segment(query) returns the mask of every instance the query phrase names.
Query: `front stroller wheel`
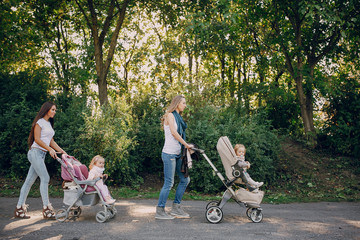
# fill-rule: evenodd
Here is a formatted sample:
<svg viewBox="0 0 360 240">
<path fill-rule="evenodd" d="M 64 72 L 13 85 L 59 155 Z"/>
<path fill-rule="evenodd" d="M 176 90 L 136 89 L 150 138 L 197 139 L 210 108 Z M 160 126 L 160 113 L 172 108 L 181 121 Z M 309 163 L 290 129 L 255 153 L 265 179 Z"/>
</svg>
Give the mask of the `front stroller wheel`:
<svg viewBox="0 0 360 240">
<path fill-rule="evenodd" d="M 262 211 L 257 209 L 253 209 L 250 214 L 250 218 L 254 223 L 258 223 L 262 221 L 263 217 Z"/>
<path fill-rule="evenodd" d="M 219 205 L 219 201 L 217 201 L 213 200 L 215 201 L 211 201 L 207 204 L 206 209 L 208 209 L 210 207 L 214 206 L 218 206 Z"/>
<path fill-rule="evenodd" d="M 97 222 L 101 223 L 105 222 L 108 218 L 106 213 L 104 211 L 100 211 L 96 214 L 96 218 Z"/>
<path fill-rule="evenodd" d="M 223 212 L 222 211 L 219 207 L 215 206 L 212 206 L 208 208 L 206 212 L 206 218 L 209 222 L 214 224 L 218 223 L 222 220 L 223 216 Z"/>
<path fill-rule="evenodd" d="M 247 208 L 246 213 L 247 216 L 250 220 L 251 218 L 250 217 L 251 213 L 253 210 L 253 208 Z"/>
<path fill-rule="evenodd" d="M 67 213 L 66 209 L 59 209 L 56 213 L 55 217 L 56 219 L 57 220 L 61 222 L 64 222 L 68 217 L 68 211 Z"/>
</svg>

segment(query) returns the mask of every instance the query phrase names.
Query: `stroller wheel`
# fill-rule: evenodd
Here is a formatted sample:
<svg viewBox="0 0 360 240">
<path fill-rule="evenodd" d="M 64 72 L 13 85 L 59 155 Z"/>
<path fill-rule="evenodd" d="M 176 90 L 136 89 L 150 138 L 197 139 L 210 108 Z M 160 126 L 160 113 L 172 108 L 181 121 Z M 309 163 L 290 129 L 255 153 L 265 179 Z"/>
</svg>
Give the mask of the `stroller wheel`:
<svg viewBox="0 0 360 240">
<path fill-rule="evenodd" d="M 80 207 L 78 207 L 73 209 L 72 208 L 72 213 L 74 217 L 79 217 L 82 211 Z"/>
<path fill-rule="evenodd" d="M 206 206 L 206 210 L 207 209 L 210 207 L 214 206 L 218 206 L 219 205 L 219 201 L 212 200 L 214 201 L 210 201 Z"/>
<path fill-rule="evenodd" d="M 105 222 L 108 218 L 106 213 L 104 211 L 100 211 L 96 214 L 96 218 L 97 222 L 101 223 Z"/>
<path fill-rule="evenodd" d="M 258 223 L 262 221 L 263 217 L 262 211 L 257 209 L 252 209 L 251 213 L 250 214 L 250 218 L 254 223 Z"/>
<path fill-rule="evenodd" d="M 115 216 L 117 213 L 117 211 L 115 207 L 112 207 L 107 209 L 109 217 L 110 218 L 116 217 Z"/>
<path fill-rule="evenodd" d="M 68 217 L 68 212 L 64 209 L 59 209 L 56 213 L 55 217 L 56 219 L 57 220 L 61 222 L 64 222 Z"/>
<path fill-rule="evenodd" d="M 223 216 L 223 212 L 222 211 L 219 207 L 215 206 L 210 206 L 206 211 L 206 218 L 209 222 L 214 224 L 218 223 L 222 220 Z"/>
<path fill-rule="evenodd" d="M 247 216 L 250 220 L 251 218 L 250 219 L 251 212 L 252 212 L 254 208 L 247 208 L 246 213 Z"/>
</svg>

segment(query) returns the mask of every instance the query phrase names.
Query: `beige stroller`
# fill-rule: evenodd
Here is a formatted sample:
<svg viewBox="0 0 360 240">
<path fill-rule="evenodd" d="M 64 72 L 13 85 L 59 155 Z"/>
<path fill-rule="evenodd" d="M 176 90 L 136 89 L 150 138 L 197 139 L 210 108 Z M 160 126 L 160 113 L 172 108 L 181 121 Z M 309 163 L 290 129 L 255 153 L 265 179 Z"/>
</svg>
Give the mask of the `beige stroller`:
<svg viewBox="0 0 360 240">
<path fill-rule="evenodd" d="M 222 208 L 230 198 L 233 198 L 239 205 L 243 205 L 247 208 L 246 213 L 247 217 L 256 223 L 261 222 L 263 218 L 262 211 L 260 204 L 262 200 L 264 195 L 263 191 L 256 190 L 251 192 L 241 187 L 236 191 L 233 189 L 236 184 L 245 184 L 240 177 L 241 177 L 241 173 L 237 165 L 236 155 L 228 137 L 224 136 L 218 140 L 217 149 L 221 158 L 226 173 L 227 181 L 223 176 L 216 168 L 204 152 L 204 150 L 198 149 L 192 149 L 202 154 L 214 170 L 216 174 L 220 179 L 223 183 L 227 189 L 224 193 L 221 201 L 212 201 L 207 204 L 206 209 L 206 219 L 211 223 L 218 223 L 222 220 L 223 216 Z"/>
</svg>

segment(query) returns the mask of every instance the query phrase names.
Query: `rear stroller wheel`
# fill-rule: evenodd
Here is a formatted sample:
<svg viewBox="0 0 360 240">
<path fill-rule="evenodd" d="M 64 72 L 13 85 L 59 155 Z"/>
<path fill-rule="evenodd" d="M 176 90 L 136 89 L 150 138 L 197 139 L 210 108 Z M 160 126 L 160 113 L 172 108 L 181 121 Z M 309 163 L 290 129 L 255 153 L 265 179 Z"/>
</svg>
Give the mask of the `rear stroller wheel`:
<svg viewBox="0 0 360 240">
<path fill-rule="evenodd" d="M 115 207 L 112 207 L 107 209 L 109 217 L 110 218 L 116 217 L 115 216 L 117 213 L 117 211 Z"/>
<path fill-rule="evenodd" d="M 209 222 L 214 224 L 218 223 L 222 220 L 223 216 L 223 212 L 222 211 L 219 207 L 215 206 L 210 206 L 206 211 L 206 215 L 205 213 L 206 218 Z"/>
<path fill-rule="evenodd" d="M 254 223 L 258 223 L 262 221 L 263 217 L 262 211 L 258 209 L 253 209 L 250 214 L 250 218 Z"/>
<path fill-rule="evenodd" d="M 214 201 L 210 201 L 206 206 L 206 210 L 207 209 L 210 207 L 214 206 L 218 206 L 219 205 L 219 201 L 212 200 Z"/>
<path fill-rule="evenodd" d="M 68 217 L 68 213 L 66 209 L 59 209 L 56 213 L 55 217 L 57 221 L 58 220 L 60 222 L 64 222 Z"/>
<path fill-rule="evenodd" d="M 71 209 L 71 210 L 74 217 L 79 217 L 82 211 L 80 207 L 78 207 Z"/>
</svg>

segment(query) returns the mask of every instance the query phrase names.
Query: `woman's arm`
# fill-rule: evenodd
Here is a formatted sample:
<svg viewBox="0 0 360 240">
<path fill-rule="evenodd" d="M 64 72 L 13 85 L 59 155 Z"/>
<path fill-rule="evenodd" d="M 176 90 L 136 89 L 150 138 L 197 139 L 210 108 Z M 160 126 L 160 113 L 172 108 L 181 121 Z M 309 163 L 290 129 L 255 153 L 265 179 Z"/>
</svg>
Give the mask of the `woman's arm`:
<svg viewBox="0 0 360 240">
<path fill-rule="evenodd" d="M 50 146 L 58 152 L 65 154 L 66 154 L 66 153 L 63 149 L 59 147 L 57 143 L 55 142 L 53 138 L 52 138 L 50 142 Z"/>
<path fill-rule="evenodd" d="M 185 146 L 187 149 L 191 148 L 191 146 L 185 142 L 183 138 L 180 136 L 175 127 L 174 121 L 175 123 L 175 118 L 173 114 L 172 113 L 168 113 L 170 114 L 167 114 L 166 120 L 170 128 L 170 130 L 175 139 Z"/>
</svg>

